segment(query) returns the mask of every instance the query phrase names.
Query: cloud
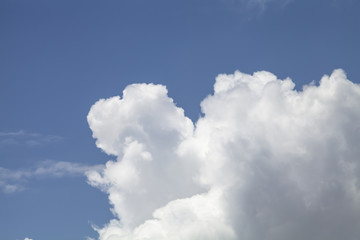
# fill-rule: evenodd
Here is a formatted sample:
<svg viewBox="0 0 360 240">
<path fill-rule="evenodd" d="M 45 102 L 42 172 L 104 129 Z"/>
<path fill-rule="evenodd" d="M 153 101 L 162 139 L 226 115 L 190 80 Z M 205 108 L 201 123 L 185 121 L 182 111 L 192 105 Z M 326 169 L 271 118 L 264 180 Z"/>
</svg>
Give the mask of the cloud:
<svg viewBox="0 0 360 240">
<path fill-rule="evenodd" d="M 84 175 L 87 171 L 94 170 L 100 170 L 104 166 L 100 165 L 89 166 L 77 163 L 67 162 L 61 161 L 57 162 L 49 160 L 40 163 L 36 168 L 28 169 L 11 170 L 6 168 L 0 167 L 0 188 L 6 193 L 11 193 L 24 190 L 25 189 L 24 184 L 30 179 L 38 177 L 58 177 L 80 175 Z"/>
<path fill-rule="evenodd" d="M 283 7 L 293 1 L 294 0 L 222 0 L 222 4 L 223 3 L 227 5 L 232 9 L 238 11 L 240 11 L 242 14 L 249 13 L 249 11 L 252 15 L 254 13 L 253 9 L 254 10 L 262 12 L 270 5 L 283 6 Z"/>
<path fill-rule="evenodd" d="M 117 158 L 107 162 L 104 169 L 87 171 L 88 182 L 108 194 L 115 218 L 103 227 L 95 227 L 101 240 L 125 240 L 146 239 L 150 240 L 241 239 L 253 240 L 262 239 L 278 240 L 297 239 L 315 239 L 319 240 L 356 239 L 360 234 L 360 150 L 358 146 L 360 139 L 360 86 L 349 81 L 342 70 L 336 70 L 329 76 L 325 75 L 317 87 L 313 84 L 304 86 L 302 91 L 294 91 L 294 84 L 289 78 L 281 80 L 271 73 L 263 71 L 249 75 L 237 71 L 233 74 L 221 74 L 216 79 L 213 94 L 204 99 L 201 105 L 203 116 L 194 124 L 167 94 L 167 89 L 163 85 L 143 84 L 130 85 L 123 91 L 123 96 L 100 100 L 93 105 L 88 115 L 88 121 L 97 145 L 107 154 L 113 155 Z"/>
<path fill-rule="evenodd" d="M 245 5 L 249 7 L 258 7 L 265 8 L 266 5 L 271 3 L 286 4 L 293 0 L 236 0 L 238 1 Z"/>
<path fill-rule="evenodd" d="M 63 139 L 61 136 L 53 135 L 47 135 L 36 133 L 31 133 L 21 130 L 13 132 L 0 132 L 0 146 L 3 145 L 7 146 L 8 145 L 17 145 L 36 146 L 42 146 L 50 143 L 59 141 Z"/>
<path fill-rule="evenodd" d="M 23 240 L 32 240 L 34 239 L 27 238 L 27 237 Z"/>
</svg>

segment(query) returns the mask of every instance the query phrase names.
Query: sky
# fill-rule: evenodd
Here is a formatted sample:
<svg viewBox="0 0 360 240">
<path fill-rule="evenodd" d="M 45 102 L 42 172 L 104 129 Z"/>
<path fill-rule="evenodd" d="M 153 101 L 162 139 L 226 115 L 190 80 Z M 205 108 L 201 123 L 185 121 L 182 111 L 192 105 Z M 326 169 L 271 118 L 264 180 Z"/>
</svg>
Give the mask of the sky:
<svg viewBox="0 0 360 240">
<path fill-rule="evenodd" d="M 88 0 L 64 1 L 22 0 L 1 0 L 0 8 L 0 239 L 13 240 L 66 240 L 205 239 L 277 239 L 344 239 L 355 240 L 360 234 L 360 154 L 357 145 L 360 141 L 360 57 L 359 1 L 353 0 L 190 0 L 112 0 L 106 1 Z"/>
</svg>

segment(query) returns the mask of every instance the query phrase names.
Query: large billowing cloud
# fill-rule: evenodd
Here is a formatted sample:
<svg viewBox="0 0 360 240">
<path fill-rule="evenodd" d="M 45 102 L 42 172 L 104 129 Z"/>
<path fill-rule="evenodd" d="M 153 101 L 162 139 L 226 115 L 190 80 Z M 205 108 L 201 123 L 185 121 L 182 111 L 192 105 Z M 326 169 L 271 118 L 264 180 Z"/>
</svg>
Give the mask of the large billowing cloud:
<svg viewBox="0 0 360 240">
<path fill-rule="evenodd" d="M 100 100 L 92 106 L 88 116 L 88 121 L 98 147 L 108 154 L 116 156 L 115 160 L 107 162 L 103 170 L 88 171 L 88 182 L 108 194 L 115 218 L 102 228 L 97 228 L 100 240 L 133 240 L 137 239 L 160 240 L 238 239 L 253 240 L 263 239 L 278 240 L 317 239 L 321 240 L 356 239 L 360 236 L 360 104 L 360 86 L 349 81 L 342 70 L 336 70 L 329 76 L 324 76 L 318 86 L 312 84 L 299 91 L 294 90 L 294 83 L 289 79 L 281 80 L 269 72 L 257 72 L 252 75 L 236 72 L 230 75 L 219 75 L 214 86 L 214 93 L 202 101 L 201 106 L 204 115 L 194 124 L 168 96 L 165 86 L 149 84 L 136 84 L 128 86 L 123 92 L 123 96 Z"/>
</svg>

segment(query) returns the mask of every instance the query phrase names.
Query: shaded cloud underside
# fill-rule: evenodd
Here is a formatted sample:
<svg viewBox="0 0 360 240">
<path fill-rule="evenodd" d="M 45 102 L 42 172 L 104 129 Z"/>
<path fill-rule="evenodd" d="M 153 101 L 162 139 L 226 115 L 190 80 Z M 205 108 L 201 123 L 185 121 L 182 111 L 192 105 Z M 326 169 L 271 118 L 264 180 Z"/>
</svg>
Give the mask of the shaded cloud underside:
<svg viewBox="0 0 360 240">
<path fill-rule="evenodd" d="M 307 239 L 336 240 L 340 239 L 355 240 L 360 236 L 360 162 L 360 86 L 349 81 L 342 70 L 335 70 L 332 74 L 321 79 L 319 86 L 308 85 L 300 92 L 294 91 L 294 83 L 289 79 L 281 80 L 271 73 L 263 71 L 250 75 L 238 72 L 219 75 L 214 86 L 214 93 L 203 100 L 201 107 L 204 114 L 194 125 L 167 95 L 165 85 L 139 84 L 130 85 L 123 91 L 123 96 L 100 100 L 93 105 L 88 115 L 88 121 L 98 147 L 108 154 L 116 156 L 116 160 L 108 161 L 103 171 L 94 170 L 87 173 L 89 183 L 108 194 L 115 218 L 102 228 L 96 228 L 100 240 L 139 239 L 170 240 L 184 239 L 188 240 L 209 239 L 286 240 Z"/>
</svg>

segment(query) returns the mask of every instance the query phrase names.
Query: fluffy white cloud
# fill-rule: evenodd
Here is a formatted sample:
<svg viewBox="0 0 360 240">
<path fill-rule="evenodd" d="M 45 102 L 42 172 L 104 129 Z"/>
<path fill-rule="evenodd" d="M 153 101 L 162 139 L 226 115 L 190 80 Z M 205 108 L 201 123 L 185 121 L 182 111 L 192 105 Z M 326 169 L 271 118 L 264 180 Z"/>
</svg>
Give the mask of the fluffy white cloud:
<svg viewBox="0 0 360 240">
<path fill-rule="evenodd" d="M 200 191 L 200 187 L 194 184 L 192 177 L 196 174 L 197 169 L 186 159 L 179 157 L 176 152 L 180 143 L 192 136 L 193 132 L 193 125 L 190 119 L 186 118 L 182 109 L 176 108 L 172 100 L 168 98 L 166 88 L 162 86 L 139 84 L 128 86 L 124 91 L 123 98 L 115 97 L 106 100 L 102 99 L 93 106 L 88 116 L 88 120 L 94 135 L 97 140 L 96 145 L 107 153 L 119 156 L 118 161 L 109 161 L 102 174 L 94 170 L 88 174 L 90 183 L 109 193 L 110 200 L 114 207 L 114 213 L 121 218 L 124 226 L 132 228 L 140 224 L 146 219 L 151 217 L 154 210 L 174 199 L 192 196 Z"/>
<path fill-rule="evenodd" d="M 294 83 L 289 79 L 281 80 L 269 72 L 257 72 L 252 75 L 236 72 L 230 75 L 219 75 L 214 86 L 214 93 L 206 98 L 201 104 L 203 115 L 194 125 L 173 102 L 164 86 L 140 84 L 130 85 L 123 91 L 123 96 L 100 100 L 92 106 L 88 116 L 88 120 L 98 147 L 108 154 L 115 155 L 118 159 L 107 162 L 104 169 L 87 172 L 89 183 L 107 193 L 116 218 L 102 228 L 96 228 L 100 240 L 139 239 L 169 240 L 186 239 L 245 239 L 249 240 L 264 239 L 276 240 L 297 239 L 317 239 L 321 240 L 356 239 L 360 234 L 360 150 L 360 86 L 349 81 L 342 70 L 335 70 L 331 76 L 324 76 L 318 86 L 309 85 L 299 92 L 294 89 Z"/>
<path fill-rule="evenodd" d="M 34 239 L 27 238 L 27 237 L 23 240 L 32 240 Z"/>
</svg>

